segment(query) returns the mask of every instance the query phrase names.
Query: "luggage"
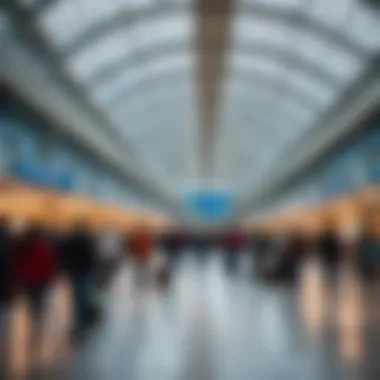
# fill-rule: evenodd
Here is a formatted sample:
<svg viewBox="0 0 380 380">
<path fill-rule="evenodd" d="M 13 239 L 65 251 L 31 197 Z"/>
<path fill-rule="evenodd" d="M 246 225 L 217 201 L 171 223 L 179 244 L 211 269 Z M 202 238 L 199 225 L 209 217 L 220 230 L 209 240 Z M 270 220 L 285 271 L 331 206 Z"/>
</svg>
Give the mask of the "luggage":
<svg viewBox="0 0 380 380">
<path fill-rule="evenodd" d="M 157 271 L 156 276 L 156 281 L 158 285 L 163 286 L 167 286 L 170 284 L 171 276 L 170 270 L 166 267 L 164 267 Z"/>
</svg>

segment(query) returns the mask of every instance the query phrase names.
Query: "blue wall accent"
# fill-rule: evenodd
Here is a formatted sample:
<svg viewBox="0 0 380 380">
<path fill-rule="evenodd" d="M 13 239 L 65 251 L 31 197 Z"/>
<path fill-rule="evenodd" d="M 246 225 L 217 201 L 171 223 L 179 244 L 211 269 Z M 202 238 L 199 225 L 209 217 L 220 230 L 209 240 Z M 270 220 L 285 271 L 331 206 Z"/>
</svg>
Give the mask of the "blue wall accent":
<svg viewBox="0 0 380 380">
<path fill-rule="evenodd" d="M 100 163 L 97 158 L 75 144 L 52 130 L 44 119 L 40 119 L 23 105 L 11 100 L 5 104 L 0 104 L 0 177 L 15 177 L 28 183 L 62 191 L 74 191 L 90 195 L 98 199 L 119 202 L 130 199 L 131 192 L 124 182 L 120 180 L 113 170 L 106 167 Z"/>
</svg>

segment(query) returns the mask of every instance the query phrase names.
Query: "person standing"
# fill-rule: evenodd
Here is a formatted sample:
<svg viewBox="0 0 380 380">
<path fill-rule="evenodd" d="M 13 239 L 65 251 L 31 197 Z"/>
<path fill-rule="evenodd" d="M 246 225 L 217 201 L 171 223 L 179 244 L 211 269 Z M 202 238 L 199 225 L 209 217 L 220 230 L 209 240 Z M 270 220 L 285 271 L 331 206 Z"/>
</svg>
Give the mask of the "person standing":
<svg viewBox="0 0 380 380">
<path fill-rule="evenodd" d="M 10 263 L 12 276 L 17 288 L 26 296 L 28 303 L 32 319 L 32 328 L 33 336 L 31 340 L 33 347 L 41 340 L 42 326 L 42 320 L 44 308 L 44 301 L 47 294 L 53 283 L 57 269 L 53 247 L 44 233 L 43 230 L 36 226 L 31 226 L 20 239 L 16 242 L 12 248 Z"/>
<path fill-rule="evenodd" d="M 325 272 L 330 280 L 334 279 L 337 275 L 339 267 L 341 256 L 341 243 L 335 227 L 335 223 L 332 219 L 328 219 L 326 223 L 325 228 L 321 235 L 318 243 L 319 247 L 319 256 L 323 265 Z"/>
<path fill-rule="evenodd" d="M 155 241 L 150 231 L 147 227 L 143 226 L 139 226 L 129 235 L 128 248 L 129 252 L 133 260 L 137 267 L 138 277 L 140 278 L 147 269 L 147 266 L 152 257 L 153 252 L 155 244 Z"/>
<path fill-rule="evenodd" d="M 3 320 L 5 318 L 6 310 L 7 309 L 11 294 L 10 256 L 11 248 L 11 240 L 7 222 L 5 219 L 1 219 L 0 222 L 0 334 L 2 330 Z"/>
<path fill-rule="evenodd" d="M 9 310 L 12 293 L 12 283 L 10 262 L 11 242 L 10 232 L 8 228 L 8 224 L 6 219 L 0 219 L 0 378 L 7 378 L 5 370 L 9 361 L 8 356 L 9 349 L 8 348 L 9 341 L 8 324 Z"/>
<path fill-rule="evenodd" d="M 161 242 L 163 248 L 165 252 L 167 261 L 170 267 L 174 267 L 180 256 L 184 246 L 185 242 L 185 238 L 183 234 L 179 231 L 169 231 L 162 237 Z"/>
<path fill-rule="evenodd" d="M 61 250 L 62 250 L 61 256 L 63 266 L 72 287 L 73 297 L 73 335 L 74 339 L 79 339 L 83 334 L 91 322 L 91 318 L 93 295 L 93 289 L 92 285 L 96 262 L 96 252 L 94 239 L 84 223 L 78 222 L 71 233 L 70 232 L 62 244 Z"/>
<path fill-rule="evenodd" d="M 239 229 L 235 228 L 227 232 L 225 240 L 226 262 L 228 269 L 233 270 L 237 269 L 239 261 L 239 255 L 241 248 L 242 250 L 244 240 L 243 235 Z"/>
</svg>

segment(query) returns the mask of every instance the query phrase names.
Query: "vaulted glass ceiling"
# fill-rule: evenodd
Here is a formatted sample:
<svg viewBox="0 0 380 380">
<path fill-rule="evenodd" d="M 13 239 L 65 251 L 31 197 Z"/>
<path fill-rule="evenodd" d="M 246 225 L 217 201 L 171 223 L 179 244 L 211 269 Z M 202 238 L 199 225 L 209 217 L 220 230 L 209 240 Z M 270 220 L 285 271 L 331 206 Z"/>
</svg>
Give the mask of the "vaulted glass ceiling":
<svg viewBox="0 0 380 380">
<path fill-rule="evenodd" d="M 286 152 L 308 129 L 322 127 L 318 123 L 328 110 L 332 108 L 356 80 L 363 74 L 372 58 L 380 52 L 380 16 L 361 1 L 354 0 L 239 0 L 235 10 L 232 37 L 228 60 L 228 74 L 224 88 L 224 102 L 218 146 L 218 174 L 240 194 L 251 191 L 256 183 L 262 181 L 270 169 L 280 160 L 286 158 Z"/>
<path fill-rule="evenodd" d="M 168 183 L 175 187 L 182 187 L 184 177 L 191 177 L 192 163 L 195 153 L 194 146 L 195 138 L 191 133 L 195 130 L 194 63 L 195 57 L 193 46 L 195 27 L 189 1 L 125 0 L 95 1 L 89 0 L 60 0 L 34 4 L 38 8 L 36 19 L 40 27 L 48 37 L 51 44 L 61 56 L 67 70 L 73 79 L 86 89 L 90 101 L 106 114 L 114 127 L 131 143 L 138 149 L 142 163 L 154 173 L 160 181 Z"/>
<path fill-rule="evenodd" d="M 232 23 L 232 33 L 227 58 L 227 71 L 223 85 L 223 101 L 214 138 L 217 144 L 214 179 L 242 195 L 251 191 L 306 131 L 319 127 L 319 121 L 339 100 L 350 87 L 365 71 L 372 59 L 380 50 L 380 16 L 360 0 L 236 0 Z M 177 187 L 195 179 L 197 160 L 198 109 L 196 105 L 195 68 L 198 58 L 194 42 L 197 30 L 193 0 L 25 0 L 19 2 L 33 14 L 34 21 L 59 56 L 71 79 L 83 87 L 90 101 L 103 112 L 125 139 L 137 147 L 143 161 L 164 181 Z"/>
</svg>

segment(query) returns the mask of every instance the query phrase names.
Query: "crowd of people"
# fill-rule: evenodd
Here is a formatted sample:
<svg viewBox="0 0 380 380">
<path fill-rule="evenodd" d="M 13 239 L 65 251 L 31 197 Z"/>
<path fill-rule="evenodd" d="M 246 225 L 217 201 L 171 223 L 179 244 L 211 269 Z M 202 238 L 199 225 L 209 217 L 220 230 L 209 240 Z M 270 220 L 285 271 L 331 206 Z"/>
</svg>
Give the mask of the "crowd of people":
<svg viewBox="0 0 380 380">
<path fill-rule="evenodd" d="M 80 332 L 85 330 L 90 320 L 90 307 L 91 299 L 90 278 L 94 271 L 96 263 L 96 251 L 92 237 L 84 227 L 78 224 L 72 231 L 64 236 L 58 236 L 36 225 L 32 225 L 21 232 L 12 233 L 6 220 L 1 220 L 0 225 L 0 313 L 5 314 L 13 299 L 19 296 L 24 296 L 27 301 L 30 313 L 33 320 L 33 334 L 39 335 L 41 316 L 46 298 L 55 281 L 60 276 L 66 276 L 72 286 L 73 301 L 73 336 L 79 336 Z"/>
<path fill-rule="evenodd" d="M 22 297 L 26 298 L 33 326 L 32 330 L 35 337 L 31 340 L 38 340 L 41 328 L 40 323 L 50 291 L 58 280 L 63 279 L 70 285 L 72 297 L 72 336 L 75 341 L 80 341 L 88 330 L 99 318 L 101 311 L 96 301 L 99 290 L 107 285 L 124 257 L 134 262 L 137 273 L 145 272 L 157 248 L 161 247 L 165 255 L 165 270 L 160 270 L 161 279 L 168 280 L 172 267 L 178 258 L 183 238 L 177 233 L 169 233 L 158 235 L 142 224 L 125 235 L 114 231 L 93 232 L 83 221 L 77 221 L 69 231 L 58 233 L 34 224 L 17 231 L 13 230 L 10 223 L 4 217 L 0 222 L 0 335 L 5 329 L 5 317 L 15 299 Z"/>
<path fill-rule="evenodd" d="M 333 219 L 327 219 L 324 224 L 324 228 L 316 235 L 308 236 L 299 231 L 291 233 L 278 235 L 264 234 L 256 236 L 254 247 L 254 252 L 257 264 L 256 268 L 265 278 L 278 279 L 297 280 L 303 261 L 313 255 L 317 258 L 327 279 L 335 279 L 343 263 L 350 263 L 364 281 L 375 280 L 380 277 L 380 237 L 378 224 L 369 213 L 363 221 L 361 232 L 347 238 L 337 227 Z"/>
<path fill-rule="evenodd" d="M 241 251 L 247 252 L 253 256 L 258 274 L 271 279 L 296 279 L 300 265 L 311 252 L 316 252 L 328 275 L 334 276 L 348 249 L 342 242 L 331 224 L 327 220 L 325 230 L 311 240 L 298 232 L 282 236 L 267 234 L 248 234 L 237 228 L 232 228 L 227 231 L 210 233 L 191 233 L 187 231 L 172 231 L 155 235 L 146 227 L 140 226 L 125 236 L 105 234 L 102 239 L 88 229 L 84 223 L 77 222 L 71 230 L 63 234 L 52 233 L 34 224 L 19 234 L 12 233 L 6 220 L 2 219 L 0 223 L 0 318 L 15 298 L 22 295 L 27 299 L 31 316 L 35 320 L 33 331 L 38 335 L 40 318 L 44 305 L 44 301 L 57 278 L 64 276 L 71 286 L 73 305 L 72 319 L 73 337 L 79 340 L 96 319 L 96 309 L 93 302 L 96 281 L 106 283 L 118 266 L 118 259 L 127 256 L 135 262 L 137 271 L 144 271 L 159 247 L 165 258 L 165 263 L 158 277 L 162 283 L 167 283 L 182 253 L 188 251 L 204 254 L 212 249 L 224 253 L 226 269 L 237 270 Z M 380 240 L 369 221 L 363 235 L 350 250 L 360 272 L 366 279 L 379 276 L 380 251 Z"/>
</svg>

